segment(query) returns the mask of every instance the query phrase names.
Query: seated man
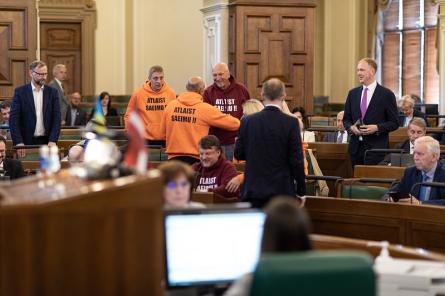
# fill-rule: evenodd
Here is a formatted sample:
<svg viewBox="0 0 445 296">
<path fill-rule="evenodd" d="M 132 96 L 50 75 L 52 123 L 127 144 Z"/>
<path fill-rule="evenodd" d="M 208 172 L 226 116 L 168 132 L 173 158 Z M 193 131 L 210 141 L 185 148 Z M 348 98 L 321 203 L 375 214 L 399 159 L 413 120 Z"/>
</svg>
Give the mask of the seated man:
<svg viewBox="0 0 445 296">
<path fill-rule="evenodd" d="M 439 159 L 440 155 L 440 146 L 438 141 L 428 136 L 424 136 L 415 140 L 414 145 L 414 156 L 415 166 L 407 168 L 400 182 L 391 188 L 390 191 L 399 193 L 400 201 L 406 202 L 410 201 L 410 197 L 416 197 L 412 200 L 416 203 L 445 204 L 445 188 L 417 186 L 413 187 L 414 184 L 421 182 L 445 182 L 445 163 Z M 389 193 L 384 197 L 389 200 Z"/>
<path fill-rule="evenodd" d="M 69 150 L 68 155 L 68 160 L 70 164 L 70 166 L 73 166 L 82 164 L 84 160 L 84 147 L 81 145 L 75 144 L 77 145 L 73 145 Z"/>
<path fill-rule="evenodd" d="M 408 126 L 407 133 L 409 138 L 403 142 L 396 144 L 395 149 L 403 149 L 404 153 L 414 154 L 414 142 L 417 138 L 422 137 L 426 135 L 426 124 L 423 119 L 418 117 L 414 117 L 410 122 Z M 391 165 L 390 155 L 386 155 L 385 159 L 378 165 Z"/>
<path fill-rule="evenodd" d="M 2 137 L 0 135 L 0 173 L 1 177 L 9 177 L 11 180 L 19 178 L 26 176 L 21 163 L 19 160 L 11 159 L 6 158 L 6 140 Z"/>
<path fill-rule="evenodd" d="M 0 103 L 0 111 L 2 120 L 1 121 L 0 125 L 1 129 L 0 130 L 0 135 L 4 137 L 8 140 L 12 139 L 10 133 L 9 129 L 9 125 L 10 109 L 11 105 L 9 101 L 4 101 Z"/>
<path fill-rule="evenodd" d="M 192 167 L 197 174 L 196 183 L 196 191 L 214 192 L 225 197 L 239 197 L 239 190 L 232 192 L 227 191 L 226 186 L 231 179 L 237 175 L 236 167 L 222 155 L 222 150 L 220 142 L 216 136 L 212 135 L 209 135 L 202 138 L 199 142 L 199 150 L 200 162 L 194 164 Z"/>
<path fill-rule="evenodd" d="M 404 96 L 403 96 L 399 103 L 401 113 L 399 113 L 399 118 L 400 126 L 403 127 L 407 127 L 409 123 L 414 117 L 418 117 L 423 119 L 426 123 L 427 121 L 426 116 L 424 113 L 414 109 L 415 103 L 415 102 L 411 95 L 406 95 Z"/>
<path fill-rule="evenodd" d="M 87 114 L 85 110 L 80 107 L 81 100 L 81 96 L 79 92 L 75 92 L 70 95 L 69 96 L 70 104 L 68 107 L 65 120 L 67 126 L 82 126 L 86 125 L 87 121 Z"/>
<path fill-rule="evenodd" d="M 323 141 L 325 142 L 340 143 L 348 143 L 349 141 L 349 135 L 345 130 L 343 125 L 343 121 L 344 111 L 342 111 L 337 114 L 336 123 L 338 132 L 331 132 L 327 134 Z"/>
</svg>

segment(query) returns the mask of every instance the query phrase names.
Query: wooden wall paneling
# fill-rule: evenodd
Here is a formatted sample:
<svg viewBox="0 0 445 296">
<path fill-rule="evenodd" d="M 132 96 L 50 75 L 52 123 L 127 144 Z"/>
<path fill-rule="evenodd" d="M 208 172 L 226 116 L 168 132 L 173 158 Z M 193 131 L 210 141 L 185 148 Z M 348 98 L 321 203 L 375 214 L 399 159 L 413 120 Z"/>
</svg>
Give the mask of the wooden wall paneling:
<svg viewBox="0 0 445 296">
<path fill-rule="evenodd" d="M 67 94 L 72 93 L 74 91 L 81 91 L 82 87 L 82 83 L 81 79 L 82 75 L 82 59 L 81 54 L 82 50 L 81 37 L 81 23 L 63 23 L 41 22 L 40 25 L 41 35 L 40 39 L 41 49 L 41 59 L 45 61 L 48 65 L 48 73 L 49 71 L 48 81 L 53 80 L 52 69 L 57 64 L 65 64 L 67 67 L 68 77 L 64 84 L 64 89 Z"/>
<path fill-rule="evenodd" d="M 2 0 L 0 6 L 0 97 L 12 97 L 15 87 L 22 85 L 30 81 L 28 73 L 28 66 L 31 61 L 35 60 L 37 44 L 36 32 L 37 16 L 35 6 L 35 0 Z"/>
<path fill-rule="evenodd" d="M 55 63 L 55 60 L 68 63 L 74 62 L 74 66 L 68 66 L 68 73 L 71 80 L 68 84 L 68 92 L 79 91 L 83 94 L 95 94 L 95 40 L 96 18 L 96 9 L 95 2 L 91 0 L 72 0 L 68 1 L 52 0 L 39 0 L 39 12 L 42 35 L 47 33 L 47 27 L 51 27 L 49 37 L 42 36 L 42 42 L 52 41 L 48 46 L 53 49 L 49 52 L 46 49 L 41 52 L 42 56 L 49 60 L 49 63 Z M 64 52 L 54 51 L 54 47 L 59 50 Z"/>
<path fill-rule="evenodd" d="M 261 87 L 263 82 L 273 77 L 281 79 L 286 84 L 287 100 L 291 108 L 298 105 L 303 106 L 311 113 L 312 111 L 314 36 L 314 5 L 305 0 L 303 4 L 286 2 L 286 3 L 275 2 L 266 6 L 265 2 L 243 1 L 234 1 L 230 4 L 229 25 L 229 31 L 232 36 L 229 37 L 229 63 L 232 72 L 238 80 L 246 85 L 252 97 L 260 99 Z"/>
</svg>

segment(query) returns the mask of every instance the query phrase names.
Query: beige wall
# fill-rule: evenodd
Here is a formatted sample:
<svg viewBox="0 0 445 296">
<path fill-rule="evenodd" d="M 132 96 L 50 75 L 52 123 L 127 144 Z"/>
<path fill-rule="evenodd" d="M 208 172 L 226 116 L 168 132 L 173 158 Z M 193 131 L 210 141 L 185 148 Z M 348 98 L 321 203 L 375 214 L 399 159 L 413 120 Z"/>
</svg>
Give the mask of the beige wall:
<svg viewBox="0 0 445 296">
<path fill-rule="evenodd" d="M 316 23 L 314 85 L 314 95 L 322 95 L 329 96 L 329 102 L 344 102 L 349 89 L 353 88 L 357 83 L 355 72 L 357 61 L 361 58 L 369 55 L 369 51 L 370 45 L 368 39 L 368 6 L 369 0 L 318 0 L 316 14 Z"/>
<path fill-rule="evenodd" d="M 146 79 L 149 67 L 155 64 L 163 65 L 167 83 L 178 92 L 183 92 L 187 78 L 193 75 L 202 75 L 203 61 L 203 40 L 202 15 L 199 9 L 203 7 L 203 0 L 172 0 L 166 1 L 144 0 L 96 0 L 98 14 L 96 36 L 96 93 L 105 89 L 114 94 L 129 94 Z"/>
</svg>

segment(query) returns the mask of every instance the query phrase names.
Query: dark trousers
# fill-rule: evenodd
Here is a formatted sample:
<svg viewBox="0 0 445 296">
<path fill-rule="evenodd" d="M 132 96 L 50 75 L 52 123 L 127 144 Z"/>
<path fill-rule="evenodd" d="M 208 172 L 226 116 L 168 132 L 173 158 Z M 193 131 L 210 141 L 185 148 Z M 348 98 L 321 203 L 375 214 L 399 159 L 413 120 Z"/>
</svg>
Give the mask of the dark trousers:
<svg viewBox="0 0 445 296">
<path fill-rule="evenodd" d="M 34 137 L 33 136 L 31 145 L 47 145 L 49 141 L 49 140 L 47 136 L 40 136 L 38 137 Z"/>
<path fill-rule="evenodd" d="M 193 165 L 195 163 L 200 161 L 200 160 L 193 157 L 187 156 L 177 156 L 169 159 L 170 160 L 175 160 L 180 161 L 186 163 L 190 165 Z"/>
<path fill-rule="evenodd" d="M 353 168 L 356 165 L 376 165 L 384 159 L 385 154 L 369 152 L 365 151 L 372 149 L 374 147 L 372 147 L 364 141 L 360 141 L 357 153 L 350 153 L 350 157 Z M 366 159 L 365 157 L 365 153 L 366 152 Z"/>
</svg>

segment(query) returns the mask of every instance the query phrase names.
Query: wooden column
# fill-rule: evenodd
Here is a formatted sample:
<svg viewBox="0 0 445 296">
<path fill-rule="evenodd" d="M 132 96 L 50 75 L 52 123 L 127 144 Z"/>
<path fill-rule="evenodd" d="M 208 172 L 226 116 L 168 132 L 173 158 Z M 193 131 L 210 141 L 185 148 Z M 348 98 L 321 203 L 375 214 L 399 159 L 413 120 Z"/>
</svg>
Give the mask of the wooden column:
<svg viewBox="0 0 445 296">
<path fill-rule="evenodd" d="M 261 88 L 263 82 L 273 77 L 279 78 L 286 84 L 287 98 L 290 107 L 303 106 L 307 109 L 308 113 L 312 113 L 314 41 L 315 0 L 279 0 L 275 1 L 253 0 L 231 0 L 229 6 L 229 65 L 237 80 L 245 84 L 253 98 L 260 98 Z"/>
</svg>

